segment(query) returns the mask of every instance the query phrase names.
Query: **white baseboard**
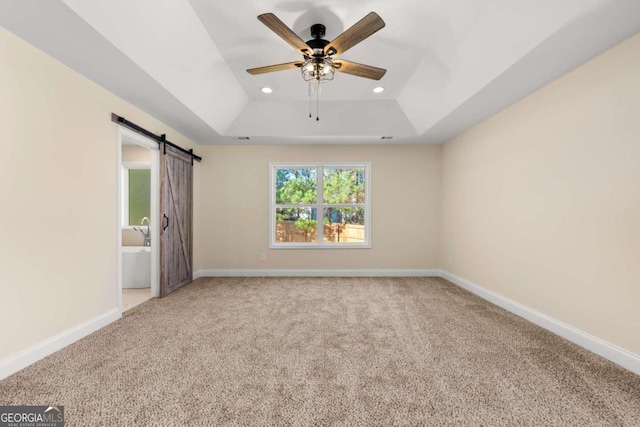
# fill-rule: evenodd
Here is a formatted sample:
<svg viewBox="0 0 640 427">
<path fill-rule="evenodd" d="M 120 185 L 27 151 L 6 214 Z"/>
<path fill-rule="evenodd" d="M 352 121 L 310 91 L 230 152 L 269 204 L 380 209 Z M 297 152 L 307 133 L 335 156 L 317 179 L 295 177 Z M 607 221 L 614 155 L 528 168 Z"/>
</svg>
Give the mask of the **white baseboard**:
<svg viewBox="0 0 640 427">
<path fill-rule="evenodd" d="M 441 272 L 439 269 L 344 269 L 340 270 L 332 269 L 240 269 L 208 269 L 206 270 L 198 270 L 193 275 L 194 280 L 201 277 L 404 277 L 439 277 Z"/>
<path fill-rule="evenodd" d="M 509 311 L 582 347 L 607 359 L 635 373 L 640 375 L 640 356 L 585 332 L 508 298 L 445 271 L 441 271 L 441 277 L 479 296 L 484 299 Z"/>
<path fill-rule="evenodd" d="M 0 380 L 5 378 L 57 351 L 117 320 L 121 317 L 121 312 L 116 308 L 112 310 L 93 318 L 22 351 L 4 360 L 0 361 Z"/>
</svg>

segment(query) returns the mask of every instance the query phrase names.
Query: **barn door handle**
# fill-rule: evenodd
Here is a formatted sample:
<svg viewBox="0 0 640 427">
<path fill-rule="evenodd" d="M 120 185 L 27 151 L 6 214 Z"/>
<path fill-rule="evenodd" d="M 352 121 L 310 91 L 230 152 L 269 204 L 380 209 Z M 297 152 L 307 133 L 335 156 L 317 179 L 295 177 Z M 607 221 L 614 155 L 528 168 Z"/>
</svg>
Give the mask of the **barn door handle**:
<svg viewBox="0 0 640 427">
<path fill-rule="evenodd" d="M 169 225 L 169 218 L 163 212 L 163 219 L 165 222 L 164 226 L 163 227 L 163 231 L 167 229 Z"/>
</svg>

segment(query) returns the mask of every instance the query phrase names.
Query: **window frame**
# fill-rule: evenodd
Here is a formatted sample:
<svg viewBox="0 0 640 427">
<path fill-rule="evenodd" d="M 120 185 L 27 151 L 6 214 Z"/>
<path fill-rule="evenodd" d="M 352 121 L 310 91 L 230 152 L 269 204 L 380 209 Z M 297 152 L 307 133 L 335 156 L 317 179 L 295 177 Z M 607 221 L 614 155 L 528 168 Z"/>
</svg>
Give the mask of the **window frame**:
<svg viewBox="0 0 640 427">
<path fill-rule="evenodd" d="M 370 161 L 359 161 L 355 162 L 319 162 L 315 163 L 295 162 L 269 162 L 269 249 L 368 249 L 372 247 L 371 240 L 371 204 L 372 167 Z M 276 242 L 276 211 L 277 207 L 284 208 L 291 207 L 317 209 L 317 217 L 324 218 L 324 209 L 328 207 L 364 207 L 364 223 L 365 241 L 361 243 L 336 243 L 323 241 L 324 231 L 324 221 L 317 221 L 317 227 L 316 232 L 317 238 L 315 242 Z M 332 204 L 324 203 L 324 176 L 322 171 L 326 168 L 354 168 L 364 169 L 365 179 L 365 203 L 351 204 Z M 313 169 L 317 169 L 317 194 L 316 203 L 306 204 L 276 204 L 276 169 Z"/>
</svg>

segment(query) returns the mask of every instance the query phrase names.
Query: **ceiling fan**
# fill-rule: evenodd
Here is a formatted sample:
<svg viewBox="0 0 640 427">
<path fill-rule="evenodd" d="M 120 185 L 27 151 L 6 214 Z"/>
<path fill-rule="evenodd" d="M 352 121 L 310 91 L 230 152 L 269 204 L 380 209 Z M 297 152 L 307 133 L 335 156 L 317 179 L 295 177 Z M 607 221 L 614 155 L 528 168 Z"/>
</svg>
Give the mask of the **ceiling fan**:
<svg viewBox="0 0 640 427">
<path fill-rule="evenodd" d="M 278 18 L 272 13 L 261 14 L 257 18 L 264 24 L 293 47 L 302 55 L 304 60 L 247 69 L 248 73 L 254 75 L 296 68 L 300 68 L 304 79 L 311 82 L 319 82 L 325 80 L 332 80 L 336 70 L 345 73 L 375 80 L 380 80 L 386 73 L 385 69 L 336 58 L 348 50 L 384 27 L 385 23 L 375 12 L 371 12 L 358 22 L 331 41 L 323 39 L 325 35 L 325 26 L 321 24 L 315 24 L 311 26 L 311 40 L 305 42 Z"/>
</svg>

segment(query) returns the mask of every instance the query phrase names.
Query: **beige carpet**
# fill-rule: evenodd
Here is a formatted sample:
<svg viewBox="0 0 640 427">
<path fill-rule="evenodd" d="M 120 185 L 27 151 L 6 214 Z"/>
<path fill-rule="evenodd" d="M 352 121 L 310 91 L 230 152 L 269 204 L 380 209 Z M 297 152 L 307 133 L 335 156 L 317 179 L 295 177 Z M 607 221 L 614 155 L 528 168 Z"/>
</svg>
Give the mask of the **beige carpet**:
<svg viewBox="0 0 640 427">
<path fill-rule="evenodd" d="M 443 280 L 431 278 L 204 278 L 163 300 L 153 299 L 127 312 L 121 320 L 0 382 L 0 404 L 64 404 L 68 426 L 299 425 L 466 425 L 640 426 L 640 377 L 496 307 Z"/>
</svg>

